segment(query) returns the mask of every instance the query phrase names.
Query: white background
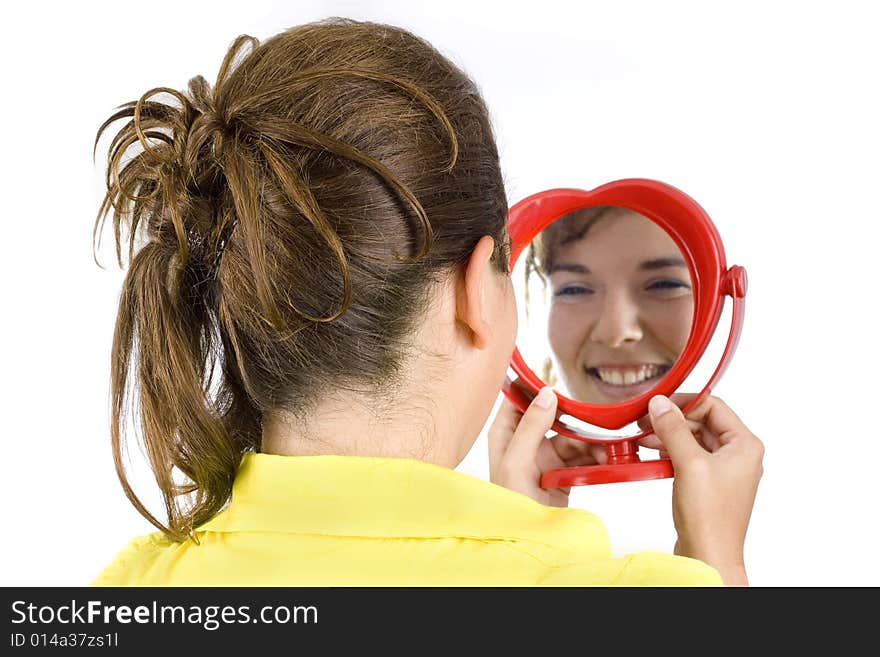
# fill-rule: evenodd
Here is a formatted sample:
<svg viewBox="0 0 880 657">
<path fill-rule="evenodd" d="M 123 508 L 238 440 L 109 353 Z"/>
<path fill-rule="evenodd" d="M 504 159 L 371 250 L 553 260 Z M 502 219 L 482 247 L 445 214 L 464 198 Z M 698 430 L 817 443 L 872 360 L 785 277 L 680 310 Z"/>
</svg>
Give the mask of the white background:
<svg viewBox="0 0 880 657">
<path fill-rule="evenodd" d="M 159 85 L 180 88 L 196 73 L 212 80 L 229 43 L 242 32 L 265 38 L 287 27 L 336 14 L 406 26 L 430 41 L 478 81 L 493 115 L 511 203 L 541 189 L 563 186 L 589 188 L 622 177 L 649 177 L 672 183 L 696 199 L 712 217 L 724 240 L 729 264 L 745 265 L 751 282 L 744 333 L 734 362 L 717 391 L 766 443 L 765 471 L 747 540 L 747 566 L 754 585 L 880 585 L 876 412 L 878 359 L 877 209 L 880 103 L 878 21 L 870 2 L 579 2 L 518 4 L 465 2 L 189 2 L 154 0 L 149 3 L 3 3 L 2 77 L 3 217 L 0 264 L 4 308 L 0 336 L 3 460 L 1 585 L 80 585 L 88 583 L 130 537 L 154 530 L 127 502 L 115 477 L 109 443 L 109 350 L 122 276 L 108 248 L 101 248 L 102 271 L 92 260 L 91 234 L 103 182 L 102 162 L 90 159 L 95 130 L 115 106 Z M 617 554 L 643 549 L 670 550 L 674 541 L 669 481 L 577 488 L 571 504 L 595 512 L 605 521 Z M 459 470 L 488 479 L 485 439 L 482 435 Z M 142 494 L 158 509 L 143 480 Z"/>
</svg>

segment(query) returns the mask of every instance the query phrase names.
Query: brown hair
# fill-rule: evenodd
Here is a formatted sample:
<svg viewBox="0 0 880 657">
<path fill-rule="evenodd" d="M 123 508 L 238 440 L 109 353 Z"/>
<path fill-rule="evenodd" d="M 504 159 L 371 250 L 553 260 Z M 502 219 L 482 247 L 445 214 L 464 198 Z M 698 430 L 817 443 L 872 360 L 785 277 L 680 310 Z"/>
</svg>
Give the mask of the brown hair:
<svg viewBox="0 0 880 657">
<path fill-rule="evenodd" d="M 542 230 L 530 243 L 525 259 L 525 267 L 526 289 L 528 289 L 528 281 L 533 272 L 537 275 L 544 284 L 555 266 L 558 249 L 572 242 L 582 239 L 593 225 L 610 210 L 618 209 L 617 206 L 593 206 L 573 211 L 561 217 Z"/>
<path fill-rule="evenodd" d="M 173 540 L 184 540 L 225 506 L 243 453 L 260 450 L 263 416 L 279 409 L 304 418 L 322 391 L 345 386 L 378 386 L 394 381 L 407 355 L 406 341 L 429 302 L 430 285 L 465 263 L 480 237 L 490 235 L 497 241 L 492 263 L 500 272 L 508 272 L 507 206 L 497 152 L 485 104 L 471 79 L 425 41 L 400 28 L 340 18 L 292 28 L 261 43 L 249 36 L 237 37 L 226 55 L 213 88 L 200 75 L 191 79 L 186 92 L 159 87 L 124 105 L 100 127 L 94 144 L 114 121 L 129 118 L 109 145 L 106 195 L 95 224 L 94 237 L 112 212 L 117 258 L 121 267 L 122 226 L 128 229 L 128 270 L 122 290 L 113 341 L 111 370 L 112 446 L 117 473 L 128 497 L 142 515 Z M 122 461 L 123 428 L 130 399 L 129 371 L 146 452 L 164 501 L 169 524 L 163 525 L 144 507 L 129 483 Z M 135 254 L 135 239 L 139 226 L 146 239 Z"/>
</svg>

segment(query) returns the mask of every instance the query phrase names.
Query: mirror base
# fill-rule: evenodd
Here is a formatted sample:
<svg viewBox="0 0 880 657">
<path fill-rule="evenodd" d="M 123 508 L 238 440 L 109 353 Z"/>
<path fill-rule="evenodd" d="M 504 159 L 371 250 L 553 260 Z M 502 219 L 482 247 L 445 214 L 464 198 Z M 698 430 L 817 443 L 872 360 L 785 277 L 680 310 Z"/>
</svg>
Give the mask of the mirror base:
<svg viewBox="0 0 880 657">
<path fill-rule="evenodd" d="M 674 476 L 674 472 L 671 460 L 667 459 L 654 460 L 614 465 L 605 465 L 583 466 L 560 468 L 545 472 L 541 479 L 541 487 L 546 489 L 553 488 L 562 488 L 574 486 L 604 484 L 670 478 Z"/>
</svg>

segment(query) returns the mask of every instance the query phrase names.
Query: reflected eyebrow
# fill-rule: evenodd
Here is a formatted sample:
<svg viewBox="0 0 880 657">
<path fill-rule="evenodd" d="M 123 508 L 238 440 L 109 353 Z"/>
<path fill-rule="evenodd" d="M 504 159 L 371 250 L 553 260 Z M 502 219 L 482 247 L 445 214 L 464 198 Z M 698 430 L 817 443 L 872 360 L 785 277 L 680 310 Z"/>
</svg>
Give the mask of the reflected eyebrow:
<svg viewBox="0 0 880 657">
<path fill-rule="evenodd" d="M 638 270 L 647 271 L 661 269 L 669 267 L 687 267 L 686 263 L 681 258 L 659 258 L 645 261 L 639 264 Z M 571 263 L 555 263 L 547 273 L 551 274 L 559 271 L 563 271 L 580 274 L 590 274 L 591 270 L 587 267 L 583 265 Z"/>
<path fill-rule="evenodd" d="M 639 265 L 638 270 L 647 271 L 666 268 L 669 267 L 686 267 L 686 263 L 680 258 L 660 258 L 644 261 Z"/>
<path fill-rule="evenodd" d="M 580 274 L 590 274 L 591 272 L 589 268 L 579 264 L 567 263 L 555 263 L 549 270 L 548 275 L 558 271 L 565 271 Z"/>
</svg>

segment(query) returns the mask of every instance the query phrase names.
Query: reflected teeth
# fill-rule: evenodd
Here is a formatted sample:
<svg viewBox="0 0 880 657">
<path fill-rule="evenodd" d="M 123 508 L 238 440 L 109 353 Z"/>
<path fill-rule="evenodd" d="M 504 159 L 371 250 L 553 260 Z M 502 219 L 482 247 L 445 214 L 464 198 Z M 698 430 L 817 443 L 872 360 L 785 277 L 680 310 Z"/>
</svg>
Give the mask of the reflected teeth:
<svg viewBox="0 0 880 657">
<path fill-rule="evenodd" d="M 602 381 L 611 385 L 616 385 L 620 386 L 637 384 L 656 376 L 661 372 L 662 366 L 656 365 L 644 365 L 636 370 L 627 370 L 624 372 L 618 369 L 613 369 L 607 370 L 599 368 L 595 368 L 595 370 Z"/>
</svg>

